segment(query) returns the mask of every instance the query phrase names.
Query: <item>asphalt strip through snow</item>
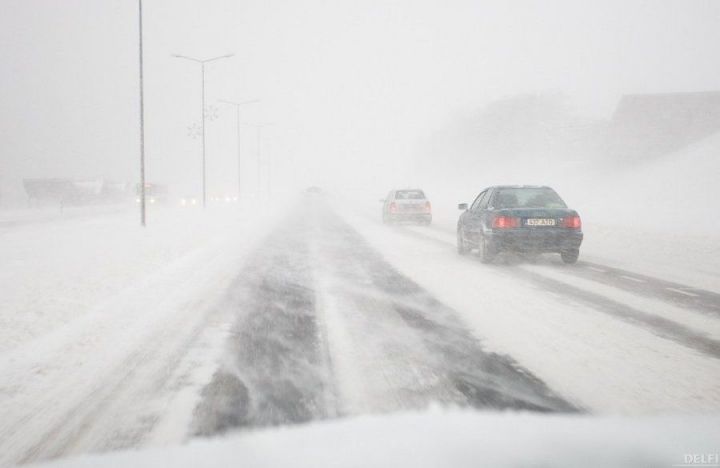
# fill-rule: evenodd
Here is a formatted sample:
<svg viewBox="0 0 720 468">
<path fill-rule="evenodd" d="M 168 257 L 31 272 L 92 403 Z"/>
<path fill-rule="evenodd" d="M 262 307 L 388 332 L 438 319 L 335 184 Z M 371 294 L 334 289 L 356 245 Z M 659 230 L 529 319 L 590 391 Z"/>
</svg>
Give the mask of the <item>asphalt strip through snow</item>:
<svg viewBox="0 0 720 468">
<path fill-rule="evenodd" d="M 238 428 L 251 428 L 308 422 L 346 415 L 342 391 L 327 344 L 338 331 L 324 323 L 323 313 L 318 313 L 318 293 L 314 279 L 320 259 L 324 268 L 330 268 L 337 283 L 346 286 L 335 291 L 336 309 L 353 323 L 363 323 L 371 331 L 353 345 L 367 350 L 366 355 L 383 356 L 381 365 L 403 371 L 405 367 L 415 367 L 408 373 L 419 377 L 403 383 L 404 387 L 387 397 L 384 405 L 367 408 L 371 412 L 425 408 L 432 403 L 498 410 L 524 410 L 544 412 L 577 412 L 578 408 L 557 395 L 542 382 L 508 357 L 486 351 L 453 310 L 439 302 L 414 282 L 397 271 L 352 228 L 323 204 L 313 203 L 296 210 L 269 235 L 250 259 L 227 293 L 237 318 L 230 335 L 223 364 L 202 392 L 202 398 L 195 411 L 192 431 L 197 435 L 207 436 Z M 383 347 L 401 344 L 404 336 L 414 344 L 394 356 Z M 385 390 L 381 385 L 372 392 L 382 397 Z M 362 310 L 362 304 L 371 304 L 373 309 Z M 358 363 L 358 369 L 376 363 Z M 433 375 L 432 383 L 420 376 Z M 369 378 L 365 385 L 375 385 Z"/>
</svg>

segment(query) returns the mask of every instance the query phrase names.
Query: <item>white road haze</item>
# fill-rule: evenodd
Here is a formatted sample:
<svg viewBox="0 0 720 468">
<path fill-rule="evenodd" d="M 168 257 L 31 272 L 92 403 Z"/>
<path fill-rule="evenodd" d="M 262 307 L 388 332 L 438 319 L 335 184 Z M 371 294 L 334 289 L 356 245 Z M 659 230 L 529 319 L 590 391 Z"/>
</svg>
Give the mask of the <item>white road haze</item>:
<svg viewBox="0 0 720 468">
<path fill-rule="evenodd" d="M 302 0 L 2 0 L 0 19 L 0 465 L 99 466 L 598 466 L 711 466 L 720 464 L 720 182 L 720 1 L 614 0 L 595 2 L 568 0 Z M 548 185 L 564 199 L 524 226 L 517 213 L 488 206 L 483 225 L 457 205 L 473 202 L 484 189 L 502 185 Z M 517 241 L 545 233 L 564 238 L 561 253 L 495 252 L 491 240 L 508 233 Z M 424 191 L 412 207 L 391 197 L 401 189 Z M 515 229 L 490 228 L 500 212 Z M 421 223 L 396 222 L 395 214 Z"/>
<path fill-rule="evenodd" d="M 294 315 L 298 294 L 283 295 L 305 280 L 293 271 L 300 266 L 310 275 L 311 313 L 321 345 L 317 349 L 317 383 L 311 387 L 299 373 L 298 392 L 323 388 L 308 415 L 311 419 L 424 409 L 428 404 L 465 405 L 466 394 L 443 373 L 452 369 L 441 353 L 466 352 L 462 340 L 477 340 L 477 351 L 511 357 L 513 364 L 543 383 L 560 398 L 584 412 L 629 416 L 717 412 L 720 405 L 720 324 L 718 313 L 624 287 L 628 281 L 657 281 L 629 271 L 604 284 L 593 277 L 605 264 L 561 266 L 549 256 L 534 264 L 484 265 L 456 254 L 453 226 L 441 223 L 428 227 L 383 225 L 373 203 L 364 206 L 328 194 L 305 195 L 273 215 L 243 206 L 215 207 L 208 212 L 159 208 L 150 211 L 155 224 L 146 232 L 128 223 L 130 212 L 78 213 L 59 219 L 39 212 L 34 219 L 10 214 L 2 233 L 2 254 L 16 288 L 3 297 L 2 332 L 2 464 L 116 449 L 166 446 L 189 440 L 197 430 L 205 432 L 246 424 L 264 425 L 263 409 L 232 424 L 238 403 L 226 408 L 221 401 L 236 401 L 226 386 L 210 391 L 220 371 L 244 378 L 252 400 L 253 391 L 274 392 L 274 382 L 265 382 L 266 368 L 251 378 L 250 367 L 268 364 L 242 358 L 242 332 L 258 318 L 271 327 L 283 327 L 280 311 Z M 454 335 L 424 337 L 406 311 L 423 310 L 432 333 L 461 327 L 470 339 Z M 272 309 L 258 301 L 281 273 L 278 292 L 270 296 Z M 668 293 L 691 301 L 693 288 L 672 291 Z M 264 333 L 256 329 L 252 346 L 264 347 Z M 497 404 L 481 398 L 471 406 L 495 408 Z M 414 282 L 424 291 L 420 297 L 407 295 Z M 49 231 L 63 249 L 46 245 Z M 389 263 L 384 267 L 359 247 Z M 461 348 L 432 351 L 432 346 L 456 346 Z M 504 392 L 528 392 L 523 385 Z M 608 255 L 602 260 L 610 265 L 618 262 Z M 289 404 L 295 397 L 282 391 Z"/>
</svg>

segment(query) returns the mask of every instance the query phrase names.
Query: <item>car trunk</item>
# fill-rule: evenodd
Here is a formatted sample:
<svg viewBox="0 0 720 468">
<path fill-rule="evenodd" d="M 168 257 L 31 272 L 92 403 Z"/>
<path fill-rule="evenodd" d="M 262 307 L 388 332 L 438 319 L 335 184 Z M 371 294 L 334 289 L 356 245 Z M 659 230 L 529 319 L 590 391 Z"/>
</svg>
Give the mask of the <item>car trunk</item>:
<svg viewBox="0 0 720 468">
<path fill-rule="evenodd" d="M 497 216 L 502 216 L 515 217 L 520 219 L 520 224 L 519 228 L 524 229 L 543 229 L 562 228 L 562 220 L 567 217 L 576 215 L 576 211 L 566 208 L 509 208 L 495 211 Z"/>
<path fill-rule="evenodd" d="M 422 213 L 426 212 L 427 199 L 413 199 L 411 200 L 395 200 L 399 213 Z"/>
</svg>

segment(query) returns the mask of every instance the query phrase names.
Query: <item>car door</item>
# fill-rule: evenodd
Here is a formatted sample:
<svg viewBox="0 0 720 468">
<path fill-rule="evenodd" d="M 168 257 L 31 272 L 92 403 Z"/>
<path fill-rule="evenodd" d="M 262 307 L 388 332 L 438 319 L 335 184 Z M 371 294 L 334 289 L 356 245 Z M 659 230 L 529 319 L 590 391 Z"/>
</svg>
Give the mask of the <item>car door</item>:
<svg viewBox="0 0 720 468">
<path fill-rule="evenodd" d="M 383 206 L 383 213 L 386 214 L 389 212 L 389 207 L 390 203 L 394 200 L 394 191 L 390 191 L 387 195 L 384 201 Z"/>
<path fill-rule="evenodd" d="M 480 193 L 467 211 L 462 215 L 462 227 L 464 239 L 472 245 L 477 245 L 478 236 L 482 230 L 482 213 L 481 206 L 486 199 L 489 192 L 489 188 Z"/>
<path fill-rule="evenodd" d="M 492 201 L 495 191 L 496 190 L 492 189 L 488 189 L 484 197 L 480 202 L 477 211 L 478 211 L 478 215 L 480 227 L 479 230 L 482 232 L 491 229 L 491 219 L 494 215 L 493 212 Z"/>
<path fill-rule="evenodd" d="M 468 219 L 471 208 L 477 203 L 480 198 L 484 195 L 484 191 L 481 191 L 476 197 L 470 207 L 465 209 L 461 214 L 458 220 L 458 229 L 464 229 L 464 226 L 467 219 Z"/>
</svg>

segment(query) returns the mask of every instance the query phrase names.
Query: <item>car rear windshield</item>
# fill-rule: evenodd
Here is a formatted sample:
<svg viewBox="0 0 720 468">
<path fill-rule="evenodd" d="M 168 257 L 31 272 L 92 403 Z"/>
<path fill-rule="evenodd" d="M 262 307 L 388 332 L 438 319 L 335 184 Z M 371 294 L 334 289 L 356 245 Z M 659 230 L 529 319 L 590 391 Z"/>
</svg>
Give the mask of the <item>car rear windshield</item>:
<svg viewBox="0 0 720 468">
<path fill-rule="evenodd" d="M 425 199 L 425 196 L 422 190 L 401 190 L 396 192 L 395 198 L 401 200 L 406 200 Z"/>
<path fill-rule="evenodd" d="M 494 204 L 495 208 L 566 208 L 566 204 L 555 191 L 549 188 L 503 188 L 498 191 L 495 197 Z"/>
</svg>

